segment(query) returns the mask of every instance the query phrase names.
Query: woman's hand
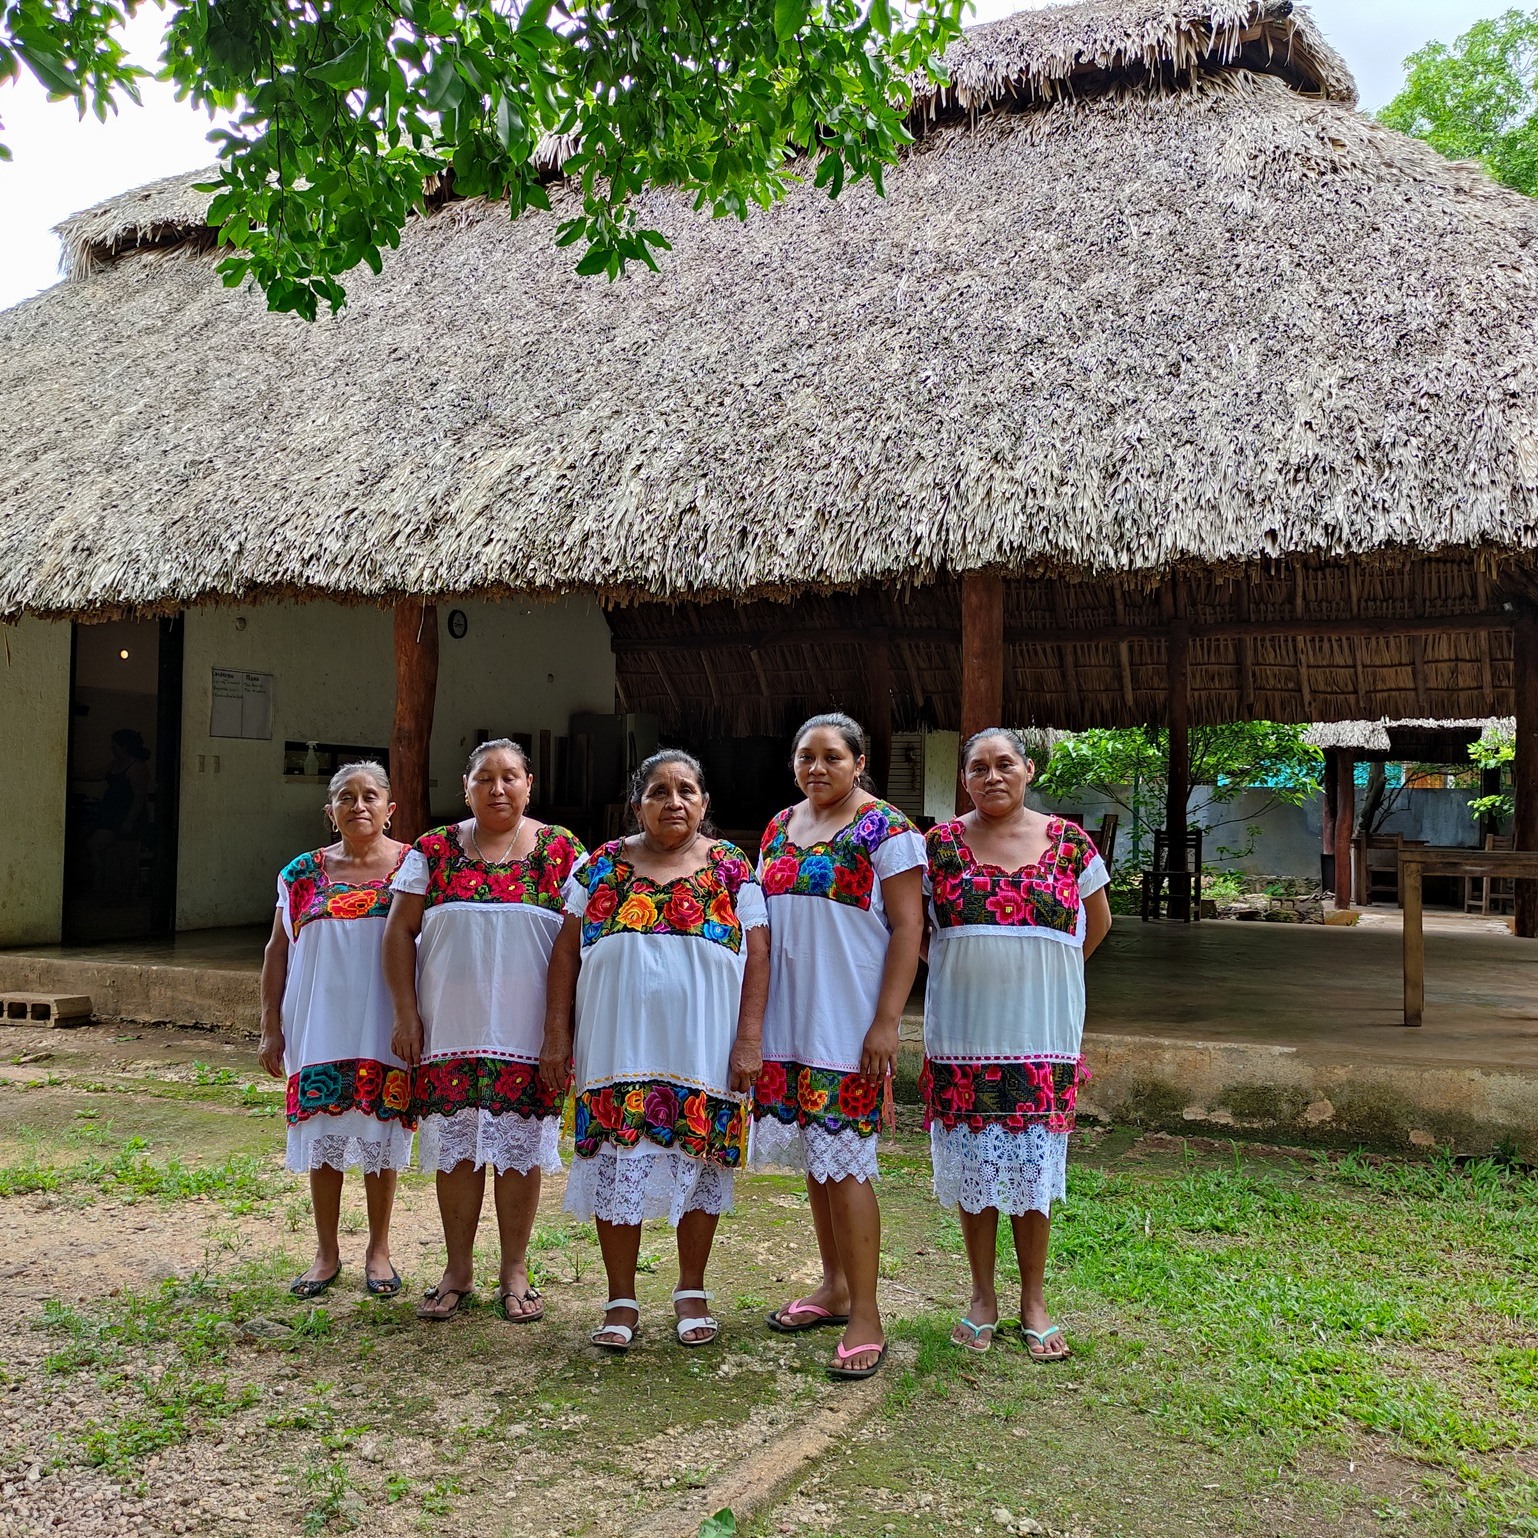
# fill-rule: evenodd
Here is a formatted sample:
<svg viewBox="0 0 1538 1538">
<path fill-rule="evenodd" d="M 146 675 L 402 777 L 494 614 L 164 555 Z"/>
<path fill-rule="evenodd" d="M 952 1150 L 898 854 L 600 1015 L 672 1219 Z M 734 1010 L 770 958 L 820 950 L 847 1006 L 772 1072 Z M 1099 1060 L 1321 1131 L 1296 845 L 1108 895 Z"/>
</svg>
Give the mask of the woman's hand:
<svg viewBox="0 0 1538 1538">
<path fill-rule="evenodd" d="M 563 1094 L 570 1080 L 572 1068 L 572 1050 L 570 1036 L 547 1032 L 541 1050 L 538 1068 L 540 1081 L 551 1094 Z"/>
<path fill-rule="evenodd" d="M 281 1079 L 285 1077 L 284 1064 L 285 1039 L 280 1021 L 264 1019 L 258 1050 L 258 1060 L 263 1070 L 272 1077 Z"/>
<path fill-rule="evenodd" d="M 424 1038 L 424 1027 L 419 1015 L 414 1014 L 407 1016 L 397 1013 L 391 1039 L 391 1049 L 394 1055 L 399 1058 L 406 1067 L 414 1069 L 420 1063 Z"/>
<path fill-rule="evenodd" d="M 863 1041 L 860 1071 L 863 1076 L 879 1083 L 894 1073 L 899 1044 L 899 1028 L 897 1020 L 882 1021 L 879 1017 L 871 1026 Z"/>
<path fill-rule="evenodd" d="M 735 1094 L 746 1095 L 753 1090 L 757 1077 L 763 1066 L 761 1041 L 757 1036 L 744 1037 L 740 1035 L 734 1040 L 729 1059 L 728 1072 L 728 1087 Z"/>
</svg>

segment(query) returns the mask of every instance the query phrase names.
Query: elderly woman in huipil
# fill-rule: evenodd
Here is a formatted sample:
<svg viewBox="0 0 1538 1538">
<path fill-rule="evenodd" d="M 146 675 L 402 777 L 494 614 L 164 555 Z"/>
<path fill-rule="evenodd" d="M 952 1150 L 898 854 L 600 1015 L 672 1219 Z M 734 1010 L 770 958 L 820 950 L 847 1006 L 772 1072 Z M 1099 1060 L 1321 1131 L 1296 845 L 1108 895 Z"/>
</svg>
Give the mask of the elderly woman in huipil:
<svg viewBox="0 0 1538 1538">
<path fill-rule="evenodd" d="M 434 1173 L 448 1259 L 442 1277 L 424 1296 L 417 1317 L 436 1322 L 455 1316 L 473 1297 L 473 1251 L 490 1167 L 501 1248 L 496 1310 L 507 1323 L 529 1324 L 543 1317 L 543 1302 L 529 1280 L 527 1251 L 544 1172 L 561 1169 L 557 1146 L 562 1099 L 538 1077 L 549 960 L 562 921 L 563 887 L 583 848 L 570 832 L 527 816 L 534 783 L 523 748 L 509 739 L 483 742 L 471 753 L 462 785 L 471 816 L 418 838 L 394 880 L 395 902 L 385 944 L 386 975 L 395 1001 L 395 1050 L 415 1068 L 413 1106 L 421 1117 L 420 1162 Z"/>
<path fill-rule="evenodd" d="M 571 1070 L 575 1013 L 575 1156 L 566 1191 L 566 1211 L 595 1220 L 609 1286 L 604 1321 L 590 1339 L 615 1353 L 628 1350 L 639 1326 L 636 1274 L 642 1221 L 665 1215 L 677 1229 L 679 1284 L 672 1296 L 677 1340 L 687 1348 L 716 1341 L 720 1327 L 709 1311 L 704 1276 L 720 1214 L 731 1208 L 734 1172 L 746 1156 L 748 1095 L 761 1064 L 760 1040 L 767 987 L 768 937 L 763 899 L 746 856 L 712 834 L 702 767 L 686 753 L 666 749 L 641 764 L 629 798 L 637 832 L 596 849 L 568 886 L 568 916 L 552 962 L 541 1072 L 553 1096 L 563 1090 Z"/>
<path fill-rule="evenodd" d="M 955 1344 L 976 1353 L 989 1349 L 1000 1315 L 994 1280 L 999 1214 L 1009 1215 L 1021 1279 L 1021 1333 L 1033 1360 L 1049 1363 L 1070 1354 L 1061 1329 L 1048 1315 L 1043 1289 L 1052 1203 L 1065 1195 L 1067 1150 L 1082 1073 L 1084 962 L 1111 929 L 1106 868 L 1088 835 L 1065 819 L 1035 811 L 1024 801 L 1035 767 L 1018 733 L 992 727 L 971 737 L 962 748 L 963 783 L 975 810 L 931 829 L 926 838 L 930 936 L 922 1090 L 931 1139 L 935 1194 L 943 1205 L 957 1209 L 972 1274 L 972 1300 L 951 1334 Z"/>
<path fill-rule="evenodd" d="M 338 1231 L 344 1172 L 355 1167 L 363 1172 L 369 1231 L 364 1267 L 367 1292 L 381 1297 L 398 1294 L 402 1283 L 389 1258 L 389 1229 L 397 1172 L 409 1164 L 412 1142 L 409 1071 L 391 1047 L 392 1015 L 380 957 L 392 897 L 390 885 L 407 848 L 387 835 L 393 808 L 386 771 L 375 762 L 358 762 L 340 768 L 330 782 L 324 810 L 336 842 L 294 858 L 277 878 L 277 910 L 261 973 L 262 1030 L 258 1056 L 267 1073 L 287 1079 L 287 1168 L 309 1175 L 317 1244 L 314 1262 L 290 1287 L 301 1299 L 319 1296 L 335 1282 L 341 1270 Z"/>
</svg>

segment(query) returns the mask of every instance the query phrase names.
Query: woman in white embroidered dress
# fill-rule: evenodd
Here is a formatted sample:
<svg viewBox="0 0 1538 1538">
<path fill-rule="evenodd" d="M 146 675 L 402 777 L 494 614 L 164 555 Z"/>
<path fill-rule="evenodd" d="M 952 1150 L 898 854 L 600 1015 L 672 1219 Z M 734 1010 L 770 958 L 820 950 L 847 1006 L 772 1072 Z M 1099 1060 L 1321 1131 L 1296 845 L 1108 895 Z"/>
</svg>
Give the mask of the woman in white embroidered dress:
<svg viewBox="0 0 1538 1538">
<path fill-rule="evenodd" d="M 971 737 L 962 748 L 963 779 L 975 810 L 928 832 L 926 885 L 930 896 L 924 1068 L 921 1076 L 937 1198 L 957 1211 L 972 1274 L 971 1304 L 951 1334 L 956 1344 L 978 1352 L 987 1351 L 999 1319 L 995 1269 L 998 1214 L 1010 1216 L 1021 1278 L 1021 1331 L 1035 1361 L 1057 1361 L 1070 1354 L 1065 1338 L 1046 1310 L 1044 1282 L 1052 1202 L 1065 1196 L 1067 1148 L 1083 1073 L 1081 1047 L 1085 1005 L 1083 962 L 1111 929 L 1106 867 L 1086 834 L 1060 817 L 1043 815 L 1024 803 L 1035 768 L 1018 733 L 992 727 Z"/>
<path fill-rule="evenodd" d="M 880 1214 L 875 1190 L 876 1142 L 882 1104 L 898 1051 L 900 1017 L 915 976 L 922 933 L 923 839 L 902 811 L 875 796 L 865 776 L 866 748 L 863 729 L 846 715 L 834 712 L 807 720 L 793 739 L 792 768 L 805 800 L 775 816 L 764 835 L 759 866 L 771 924 L 771 979 L 755 1108 L 754 1165 L 804 1171 L 824 1277 L 817 1289 L 771 1312 L 768 1325 L 783 1334 L 841 1325 L 845 1332 L 827 1371 L 836 1378 L 866 1378 L 878 1370 L 886 1350 L 877 1302 Z"/>
<path fill-rule="evenodd" d="M 470 755 L 463 788 L 472 816 L 419 838 L 394 881 L 395 900 L 385 945 L 386 973 L 394 999 L 396 1051 L 415 1068 L 413 1107 L 421 1119 L 420 1162 L 434 1172 L 448 1258 L 443 1276 L 425 1295 L 417 1316 L 429 1322 L 449 1318 L 467 1304 L 473 1284 L 473 1247 L 483 1204 L 487 1167 L 492 1167 L 501 1256 L 496 1309 L 510 1323 L 532 1323 L 543 1316 L 543 1303 L 528 1278 L 527 1251 L 544 1171 L 560 1170 L 558 1142 L 562 1097 L 549 1092 L 537 1073 L 550 954 L 562 922 L 563 888 L 583 849 L 566 829 L 539 823 L 526 814 L 534 783 L 523 749 L 507 738 L 480 744 Z"/>
<path fill-rule="evenodd" d="M 262 1026 L 258 1058 L 268 1074 L 287 1078 L 287 1169 L 309 1173 L 317 1246 L 314 1262 L 290 1287 L 295 1296 L 311 1299 L 327 1291 L 341 1270 L 338 1229 L 345 1169 L 363 1170 L 369 1231 L 365 1260 L 366 1290 L 377 1296 L 394 1296 L 402 1285 L 389 1257 L 389 1229 L 397 1172 L 409 1164 L 412 1140 L 409 1072 L 390 1048 L 392 1016 L 381 964 L 381 947 L 392 896 L 389 885 L 407 848 L 387 835 L 393 809 L 386 773 L 377 762 L 344 765 L 331 779 L 324 812 L 339 839 L 290 862 L 278 877 L 276 914 L 261 973 Z"/>
<path fill-rule="evenodd" d="M 705 1273 L 720 1213 L 732 1207 L 733 1175 L 746 1156 L 748 1096 L 758 1069 L 768 967 L 767 916 L 751 866 L 740 850 L 710 834 L 704 777 L 697 761 L 679 750 L 663 750 L 642 763 L 630 789 L 637 834 L 603 845 L 578 869 L 568 887 L 568 916 L 552 961 L 541 1073 L 553 1095 L 562 1091 L 571 1073 L 575 1014 L 575 1156 L 567 1183 L 565 1210 L 595 1220 L 610 1296 L 593 1343 L 619 1353 L 628 1349 L 637 1329 L 636 1270 L 643 1219 L 666 1216 L 677 1230 L 679 1285 L 673 1296 L 677 1338 L 684 1347 L 705 1346 L 718 1337 L 720 1327 L 708 1312 Z"/>
</svg>

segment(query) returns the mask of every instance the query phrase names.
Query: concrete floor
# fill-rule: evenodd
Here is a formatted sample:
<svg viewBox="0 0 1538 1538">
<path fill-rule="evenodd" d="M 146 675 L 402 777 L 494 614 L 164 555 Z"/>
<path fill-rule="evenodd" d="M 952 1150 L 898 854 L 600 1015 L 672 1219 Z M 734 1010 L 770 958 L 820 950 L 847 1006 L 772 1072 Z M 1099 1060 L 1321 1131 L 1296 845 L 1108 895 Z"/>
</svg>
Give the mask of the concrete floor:
<svg viewBox="0 0 1538 1538">
<path fill-rule="evenodd" d="M 1186 926 L 1121 918 L 1088 969 L 1087 1059 L 1094 1077 L 1080 1103 L 1098 1115 L 1205 1131 L 1238 1129 L 1275 1138 L 1404 1148 L 1441 1145 L 1478 1153 L 1506 1140 L 1538 1159 L 1538 942 L 1514 939 L 1502 922 L 1435 913 L 1426 920 L 1426 1025 L 1403 1028 L 1399 914 L 1376 908 L 1351 927 L 1210 921 Z M 0 988 L 90 993 L 98 1015 L 257 1029 L 257 978 L 266 928 L 250 927 L 185 934 L 168 941 L 0 951 Z M 903 1021 L 906 1053 L 914 1070 L 922 1032 L 922 997 L 917 992 Z"/>
</svg>

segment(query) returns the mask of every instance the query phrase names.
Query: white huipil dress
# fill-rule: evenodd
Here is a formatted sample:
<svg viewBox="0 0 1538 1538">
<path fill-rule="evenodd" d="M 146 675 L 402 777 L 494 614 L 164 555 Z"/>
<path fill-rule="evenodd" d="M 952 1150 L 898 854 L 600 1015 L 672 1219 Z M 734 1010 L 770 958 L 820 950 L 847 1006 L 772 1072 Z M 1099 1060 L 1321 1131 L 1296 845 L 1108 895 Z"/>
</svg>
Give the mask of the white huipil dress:
<svg viewBox="0 0 1538 1538">
<path fill-rule="evenodd" d="M 1108 883 L 1107 869 L 1086 833 L 1059 817 L 1048 823 L 1048 848 L 1035 864 L 1010 873 L 975 859 L 959 819 L 929 830 L 926 881 L 932 929 L 925 1009 L 925 1062 L 921 1080 L 937 1200 L 975 1213 L 991 1207 L 1014 1217 L 1034 1210 L 1049 1215 L 1052 1201 L 1065 1196 L 1067 1151 L 1083 1069 L 1085 898 Z"/>
<path fill-rule="evenodd" d="M 574 1152 L 564 1203 L 566 1212 L 627 1226 L 665 1215 L 675 1226 L 689 1210 L 721 1213 L 732 1208 L 733 1173 L 746 1160 L 749 1098 L 729 1089 L 729 1057 L 737 1033 L 749 930 L 768 923 L 762 896 L 746 856 L 725 841 L 711 845 L 705 866 L 693 875 L 659 885 L 636 872 L 624 855 L 623 840 L 598 848 L 568 882 L 568 912 L 581 920 L 581 962 L 576 990 Z"/>
<path fill-rule="evenodd" d="M 413 1107 L 421 1121 L 419 1157 L 422 1169 L 447 1173 L 464 1160 L 502 1172 L 561 1169 L 558 1144 L 563 1095 L 550 1093 L 536 1072 L 543 1038 L 548 963 L 563 920 L 563 886 L 584 850 L 575 836 L 560 826 L 542 826 L 527 857 L 496 864 L 473 859 L 463 847 L 456 824 L 423 835 L 412 848 L 393 884 L 396 891 L 423 895 L 426 903 L 417 951 L 417 1002 L 424 1025 L 423 1055 L 414 1080 Z"/>
<path fill-rule="evenodd" d="M 924 840 L 903 812 L 886 802 L 874 799 L 831 839 L 800 848 L 789 840 L 790 809 L 777 814 L 765 831 L 759 865 L 771 930 L 771 974 L 763 1042 L 764 1068 L 756 1084 L 752 1165 L 803 1171 L 819 1182 L 847 1178 L 874 1180 L 883 1086 L 859 1073 L 864 1041 L 875 1015 L 890 935 L 881 892 L 881 880 L 924 865 Z"/>
<path fill-rule="evenodd" d="M 325 1167 L 376 1174 L 409 1166 L 412 1144 L 409 1071 L 390 1049 L 394 1013 L 381 966 L 382 941 L 391 898 L 389 878 L 363 884 L 332 881 L 323 849 L 298 856 L 284 868 L 277 882 L 277 904 L 291 945 L 281 1011 L 287 1079 L 287 1168 L 298 1173 Z"/>
</svg>

